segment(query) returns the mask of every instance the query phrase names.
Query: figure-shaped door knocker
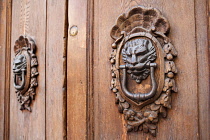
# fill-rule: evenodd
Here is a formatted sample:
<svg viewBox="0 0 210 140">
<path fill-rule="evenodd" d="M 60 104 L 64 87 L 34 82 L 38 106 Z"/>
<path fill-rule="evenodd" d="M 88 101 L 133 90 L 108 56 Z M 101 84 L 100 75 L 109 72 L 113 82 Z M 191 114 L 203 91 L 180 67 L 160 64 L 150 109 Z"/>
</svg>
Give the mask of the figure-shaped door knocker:
<svg viewBox="0 0 210 140">
<path fill-rule="evenodd" d="M 24 109 L 31 111 L 30 105 L 32 100 L 34 100 L 35 96 L 35 87 L 38 85 L 37 80 L 38 71 L 37 69 L 38 63 L 36 55 L 35 56 L 36 47 L 35 43 L 33 39 L 27 36 L 21 36 L 16 40 L 14 48 L 15 56 L 15 57 L 13 61 L 13 68 L 14 88 L 15 86 L 18 101 L 21 105 L 21 110 L 26 110 Z"/>
<path fill-rule="evenodd" d="M 116 104 L 118 104 L 119 112 L 124 114 L 125 119 L 127 123 L 127 131 L 135 131 L 142 130 L 146 133 L 150 133 L 154 136 L 156 136 L 156 132 L 159 114 L 163 117 L 167 117 L 167 108 L 171 108 L 171 92 L 177 92 L 174 77 L 177 72 L 173 59 L 177 56 L 177 52 L 167 36 L 169 32 L 169 24 L 166 18 L 162 16 L 159 10 L 149 7 L 137 6 L 132 8 L 126 13 L 120 15 L 111 31 L 111 37 L 115 40 L 112 46 L 112 50 L 110 59 L 111 65 L 112 80 L 111 83 L 111 89 L 116 95 Z"/>
</svg>

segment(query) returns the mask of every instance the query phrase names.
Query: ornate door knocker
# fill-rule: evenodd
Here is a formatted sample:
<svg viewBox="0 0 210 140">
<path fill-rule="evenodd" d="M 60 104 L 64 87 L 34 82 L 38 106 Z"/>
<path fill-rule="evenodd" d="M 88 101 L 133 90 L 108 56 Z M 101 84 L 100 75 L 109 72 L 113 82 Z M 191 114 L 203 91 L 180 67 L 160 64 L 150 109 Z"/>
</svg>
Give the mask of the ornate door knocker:
<svg viewBox="0 0 210 140">
<path fill-rule="evenodd" d="M 111 65 L 112 80 L 111 83 L 111 89 L 116 95 L 116 102 L 118 105 L 119 112 L 124 114 L 125 119 L 127 122 L 127 131 L 135 131 L 142 130 L 146 133 L 150 133 L 154 136 L 156 136 L 156 132 L 159 114 L 166 118 L 167 112 L 167 108 L 171 108 L 171 92 L 178 92 L 175 83 L 174 76 L 177 72 L 173 59 L 177 56 L 177 52 L 173 46 L 170 40 L 167 36 L 169 32 L 169 24 L 166 18 L 162 16 L 161 12 L 154 8 L 139 6 L 137 6 L 132 8 L 126 13 L 119 16 L 111 31 L 111 36 L 115 41 L 112 45 L 112 50 L 110 59 Z"/>
<path fill-rule="evenodd" d="M 31 111 L 30 105 L 32 100 L 34 100 L 35 92 L 35 88 L 38 84 L 37 79 L 38 71 L 37 69 L 38 63 L 36 55 L 35 56 L 36 47 L 35 43 L 33 39 L 27 36 L 21 36 L 17 39 L 14 47 L 15 57 L 13 61 L 14 88 L 15 86 L 18 101 L 21 105 L 20 111 L 21 110 L 26 110 L 24 109 Z"/>
</svg>

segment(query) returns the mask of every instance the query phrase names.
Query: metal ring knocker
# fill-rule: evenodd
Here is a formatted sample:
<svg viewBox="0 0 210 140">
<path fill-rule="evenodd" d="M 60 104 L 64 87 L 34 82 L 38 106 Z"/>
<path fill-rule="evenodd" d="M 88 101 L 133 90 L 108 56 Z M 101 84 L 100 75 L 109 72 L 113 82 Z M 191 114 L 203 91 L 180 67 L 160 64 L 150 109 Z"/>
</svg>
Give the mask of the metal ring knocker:
<svg viewBox="0 0 210 140">
<path fill-rule="evenodd" d="M 122 90 L 127 97 L 133 100 L 142 101 L 152 98 L 156 93 L 157 88 L 157 84 L 155 78 L 155 71 L 154 73 L 155 67 L 158 65 L 155 63 L 146 63 L 148 64 L 143 64 L 138 66 L 122 65 L 120 65 L 120 69 L 123 69 L 123 75 L 122 86 Z M 146 93 L 133 93 L 129 92 L 126 86 L 126 70 L 129 69 L 137 68 L 139 67 L 150 67 L 151 74 L 152 88 L 150 92 Z"/>
<path fill-rule="evenodd" d="M 22 72 L 21 77 L 21 81 L 20 85 L 16 84 L 16 82 L 17 74 L 14 74 L 14 87 L 18 90 L 22 90 L 24 88 L 25 82 L 25 76 L 24 78 L 26 69 L 21 69 L 21 74 Z M 14 71 L 14 73 L 15 73 L 15 72 Z"/>
<path fill-rule="evenodd" d="M 18 101 L 21 105 L 20 111 L 21 110 L 26 110 L 31 111 L 30 105 L 32 100 L 34 100 L 35 94 L 35 88 L 38 84 L 37 80 L 38 72 L 37 65 L 38 67 L 38 61 L 35 53 L 36 51 L 36 45 L 34 41 L 31 37 L 27 36 L 22 36 L 22 35 L 16 40 L 14 48 L 15 56 L 13 62 L 13 69 L 12 69 L 14 77 L 13 82 L 14 88 L 15 86 Z"/>
<path fill-rule="evenodd" d="M 26 56 L 22 54 L 18 55 L 17 55 L 14 60 L 13 65 L 14 81 L 14 86 L 17 90 L 21 90 L 24 89 L 25 83 L 26 83 L 25 80 L 25 76 L 27 65 L 26 67 L 27 63 Z M 20 82 L 17 81 L 17 78 L 21 79 L 19 80 Z"/>
<path fill-rule="evenodd" d="M 171 109 L 171 92 L 177 92 L 177 89 L 174 77 L 177 72 L 177 70 L 173 59 L 177 56 L 177 52 L 168 36 L 169 35 L 170 27 L 168 20 L 164 17 L 158 9 L 150 7 L 138 6 L 131 7 L 127 12 L 120 14 L 112 28 L 110 34 L 114 42 L 111 46 L 112 48 L 110 60 L 111 64 L 111 90 L 116 96 L 116 104 L 118 104 L 118 111 L 124 115 L 127 131 L 142 131 L 146 133 L 150 133 L 154 136 L 156 136 L 158 119 L 160 114 L 163 118 L 167 116 L 167 108 Z"/>
</svg>

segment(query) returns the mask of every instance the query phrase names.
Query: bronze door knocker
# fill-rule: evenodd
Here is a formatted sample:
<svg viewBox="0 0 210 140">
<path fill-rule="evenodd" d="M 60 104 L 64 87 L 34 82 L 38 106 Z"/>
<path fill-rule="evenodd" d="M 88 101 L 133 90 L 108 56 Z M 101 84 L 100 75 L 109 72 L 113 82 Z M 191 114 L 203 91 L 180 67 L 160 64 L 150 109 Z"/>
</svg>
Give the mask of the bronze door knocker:
<svg viewBox="0 0 210 140">
<path fill-rule="evenodd" d="M 14 48 L 15 56 L 13 63 L 14 87 L 15 87 L 18 100 L 18 101 L 21 105 L 21 110 L 26 110 L 24 109 L 31 111 L 30 105 L 32 100 L 34 100 L 35 96 L 35 87 L 38 86 L 37 78 L 38 72 L 37 68 L 38 64 L 37 58 L 35 54 L 36 49 L 36 45 L 34 41 L 31 37 L 25 36 L 20 36 L 18 40 L 16 40 Z"/>
<path fill-rule="evenodd" d="M 149 7 L 140 6 L 136 6 L 131 8 L 128 12 L 122 14 L 118 17 L 116 22 L 111 31 L 111 37 L 115 40 L 112 46 L 112 50 L 110 59 L 111 65 L 111 73 L 112 77 L 111 84 L 111 89 L 116 95 L 116 104 L 118 104 L 119 112 L 124 114 L 124 117 L 127 123 L 127 131 L 142 131 L 146 133 L 150 133 L 154 136 L 156 136 L 157 125 L 159 117 L 157 116 L 167 117 L 167 109 L 171 108 L 171 92 L 177 92 L 177 89 L 174 78 L 177 72 L 175 64 L 173 60 L 177 56 L 177 52 L 168 37 L 170 26 L 167 20 L 158 9 Z"/>
</svg>

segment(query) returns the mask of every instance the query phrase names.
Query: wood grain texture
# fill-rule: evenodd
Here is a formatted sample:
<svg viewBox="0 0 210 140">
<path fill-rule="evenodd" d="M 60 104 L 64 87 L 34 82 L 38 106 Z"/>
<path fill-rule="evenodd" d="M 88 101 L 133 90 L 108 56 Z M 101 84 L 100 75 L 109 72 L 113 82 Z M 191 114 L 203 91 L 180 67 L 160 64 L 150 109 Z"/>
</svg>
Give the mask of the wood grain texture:
<svg viewBox="0 0 210 140">
<path fill-rule="evenodd" d="M 210 38 L 210 5 L 210 1 L 207 0 L 207 18 L 208 22 L 207 20 L 208 24 L 208 39 L 209 37 Z M 209 40 L 208 42 L 208 46 L 210 46 L 210 39 Z M 210 51 L 209 52 L 210 54 Z M 210 58 L 209 59 L 210 61 Z M 210 48 L 210 47 L 209 47 L 209 48 Z"/>
<path fill-rule="evenodd" d="M 118 108 L 115 104 L 115 95 L 111 92 L 110 88 L 111 74 L 111 70 L 110 72 L 111 66 L 109 60 L 111 50 L 111 46 L 112 42 L 110 35 L 110 31 L 115 22 L 115 20 L 121 12 L 119 8 L 121 1 L 103 1 L 95 0 L 94 3 L 94 65 L 93 69 L 94 85 L 94 139 L 106 140 L 111 139 L 116 139 L 114 140 L 123 139 L 126 137 L 126 130 L 124 126 L 125 125 L 123 116 L 118 112 Z"/>
<path fill-rule="evenodd" d="M 20 1 L 13 1 L 12 6 L 13 4 L 12 11 L 12 21 L 11 52 L 11 61 L 14 57 L 14 53 L 13 48 L 15 41 L 20 35 L 25 34 L 31 36 L 35 41 L 37 46 L 37 50 L 36 54 L 38 58 L 38 64 L 39 62 L 38 71 L 39 71 L 38 82 L 39 84 L 36 90 L 36 95 L 35 100 L 32 104 L 32 112 L 24 111 L 20 111 L 20 106 L 17 100 L 14 87 L 12 86 L 10 88 L 10 139 L 26 139 L 41 140 L 45 139 L 45 43 L 46 37 L 45 39 L 46 19 L 46 0 L 22 0 Z M 10 85 L 14 85 L 13 84 L 12 79 L 13 76 L 11 72 L 11 81 Z"/>
<path fill-rule="evenodd" d="M 87 103 L 86 100 L 87 94 L 86 96 L 87 90 L 87 72 L 86 70 L 87 66 L 86 59 L 87 57 L 86 52 L 87 48 L 86 39 L 87 31 L 86 27 L 87 19 L 87 1 L 85 0 L 69 0 L 68 7 L 68 14 L 69 30 L 72 26 L 76 25 L 78 28 L 78 34 L 75 36 L 70 36 L 70 34 L 68 34 L 67 63 L 68 61 L 67 68 L 67 124 L 68 122 L 67 131 L 67 139 L 77 139 L 82 140 L 86 139 L 87 126 L 86 117 L 87 117 L 86 112 Z"/>
<path fill-rule="evenodd" d="M 94 31 L 93 32 L 94 26 L 94 0 L 89 0 L 87 4 L 87 27 L 87 53 L 86 51 L 87 57 L 87 78 L 87 101 L 86 99 L 87 104 L 87 108 L 86 112 L 87 116 L 86 115 L 87 127 L 87 135 L 86 139 L 92 140 L 93 138 L 94 140 L 94 99 L 93 90 L 94 86 L 93 79 L 93 59 L 94 61 L 93 50 L 94 39 L 93 35 Z"/>
<path fill-rule="evenodd" d="M 94 19 L 94 101 L 95 107 L 94 111 L 95 123 L 95 139 L 133 139 L 131 140 L 143 139 L 198 139 L 198 116 L 198 96 L 197 98 L 198 90 L 197 63 L 197 53 L 196 42 L 195 21 L 194 0 L 181 1 L 183 0 L 171 1 L 164 0 L 156 1 L 152 0 L 120 1 L 95 0 L 94 5 L 95 14 Z M 153 7 L 158 8 L 169 21 L 171 28 L 170 37 L 179 54 L 175 61 L 179 72 L 176 78 L 178 89 L 179 89 L 177 94 L 172 95 L 173 99 L 172 104 L 172 109 L 168 111 L 168 117 L 165 119 L 160 119 L 160 124 L 159 122 L 157 137 L 155 138 L 147 134 L 143 134 L 142 132 L 135 132 L 127 133 L 124 126 L 125 124 L 121 115 L 118 111 L 116 106 L 114 103 L 115 95 L 110 92 L 108 81 L 110 81 L 110 65 L 108 61 L 111 50 L 112 39 L 109 34 L 112 26 L 119 14 L 127 10 L 134 5 L 152 6 Z"/>
<path fill-rule="evenodd" d="M 80 0 L 66 0 L 62 1 L 54 0 L 13 0 L 12 6 L 12 16 L 11 13 L 10 5 L 11 0 L 1 0 L 0 6 L 0 96 L 0 139 L 28 139 L 32 140 L 57 139 L 70 139 L 121 140 L 137 140 L 142 139 L 151 140 L 155 139 L 162 140 L 181 140 L 210 139 L 210 100 L 209 96 L 210 88 L 209 71 L 210 21 L 210 1 L 206 0 L 178 0 L 174 1 L 162 0 L 157 1 L 153 0 L 92 0 L 88 1 Z M 128 133 L 125 127 L 126 123 L 122 115 L 118 111 L 117 105 L 115 105 L 115 95 L 111 92 L 110 87 L 111 74 L 109 58 L 113 41 L 110 36 L 110 31 L 116 20 L 119 15 L 135 5 L 141 5 L 154 7 L 159 9 L 168 20 L 171 26 L 171 31 L 169 36 L 178 52 L 178 56 L 175 61 L 178 68 L 178 74 L 176 78 L 177 85 L 179 90 L 177 94 L 173 94 L 172 109 L 168 111 L 168 116 L 165 120 L 161 118 L 159 123 L 157 137 L 153 137 L 149 134 L 144 134 L 141 132 L 134 132 Z M 37 94 L 32 104 L 32 112 L 24 111 L 19 111 L 20 106 L 17 100 L 13 83 L 11 69 L 14 56 L 13 46 L 16 39 L 23 34 L 29 35 L 33 37 L 37 45 L 37 55 L 39 64 L 38 69 L 39 73 L 38 80 Z M 75 36 L 70 36 L 68 28 L 74 25 L 78 26 L 78 34 Z M 11 23 L 12 17 L 12 32 L 10 37 Z"/>
<path fill-rule="evenodd" d="M 5 81 L 6 75 L 5 77 L 6 71 L 5 72 L 6 68 L 6 50 L 6 2 L 7 2 L 6 0 L 2 0 L 1 2 L 0 0 L 0 66 L 0 97 L 1 95 L 0 102 L 0 134 L 0 139 L 2 139 L 3 140 L 4 136 L 4 110 L 5 106 L 4 105 L 5 87 Z"/>
<path fill-rule="evenodd" d="M 66 37 L 67 30 L 66 25 L 66 10 L 67 12 L 66 5 L 67 0 L 61 1 L 55 1 L 47 0 L 47 24 L 46 29 L 47 29 L 46 60 L 46 139 L 57 140 L 66 139 L 66 113 L 65 107 L 66 109 L 66 89 L 65 80 L 66 74 L 65 76 L 66 69 L 65 65 Z"/>
<path fill-rule="evenodd" d="M 5 65 L 6 63 L 5 69 L 6 67 L 5 78 L 6 76 L 5 83 L 5 88 L 4 105 L 4 136 L 4 140 L 8 140 L 9 139 L 9 135 L 10 129 L 9 130 L 10 116 L 9 117 L 10 110 L 10 94 L 7 93 L 10 93 L 10 75 L 11 67 L 10 69 L 11 57 L 11 50 L 10 52 L 11 44 L 11 34 L 12 16 L 12 0 L 7 0 L 6 9 L 7 7 L 6 12 L 7 16 L 6 17 L 6 32 L 7 30 L 6 37 L 6 60 Z"/>
<path fill-rule="evenodd" d="M 209 64 L 209 52 L 208 39 L 209 41 L 208 34 L 208 17 L 207 19 L 208 12 L 208 8 L 206 0 L 197 0 L 195 1 L 195 5 L 196 33 L 196 37 L 197 53 L 198 73 L 198 95 L 199 115 L 199 137 L 201 140 L 205 140 L 210 139 L 210 133 L 209 135 L 210 129 L 210 116 L 209 118 L 210 112 L 210 100 L 209 96 L 210 86 Z"/>
</svg>

